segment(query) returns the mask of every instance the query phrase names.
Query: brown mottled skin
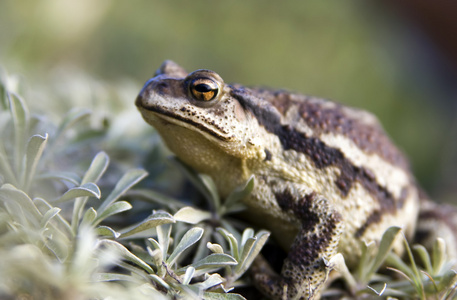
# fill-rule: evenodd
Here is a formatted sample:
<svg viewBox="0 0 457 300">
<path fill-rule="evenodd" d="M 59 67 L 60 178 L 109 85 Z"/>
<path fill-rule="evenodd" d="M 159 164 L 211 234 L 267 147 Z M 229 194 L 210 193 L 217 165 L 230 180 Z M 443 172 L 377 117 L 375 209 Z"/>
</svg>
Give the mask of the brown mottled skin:
<svg viewBox="0 0 457 300">
<path fill-rule="evenodd" d="M 280 275 L 260 271 L 255 278 L 260 289 L 274 299 L 297 297 L 317 299 L 331 269 L 325 262 L 339 252 L 343 254 L 348 265 L 353 266 L 360 257 L 360 241 L 378 241 L 388 226 L 402 226 L 407 236 L 413 236 L 420 205 L 421 194 L 409 169 L 407 160 L 386 135 L 374 116 L 366 112 L 324 100 L 286 92 L 247 88 L 240 85 L 226 85 L 219 75 L 209 70 L 198 70 L 190 74 L 173 62 L 167 60 L 145 85 L 136 100 L 136 104 L 145 120 L 156 128 L 169 148 L 183 161 L 198 171 L 212 176 L 222 197 L 254 176 L 255 186 L 251 195 L 244 200 L 252 221 L 269 229 L 277 240 L 288 252 Z M 402 252 L 402 244 L 399 240 L 394 246 L 395 251 Z"/>
</svg>

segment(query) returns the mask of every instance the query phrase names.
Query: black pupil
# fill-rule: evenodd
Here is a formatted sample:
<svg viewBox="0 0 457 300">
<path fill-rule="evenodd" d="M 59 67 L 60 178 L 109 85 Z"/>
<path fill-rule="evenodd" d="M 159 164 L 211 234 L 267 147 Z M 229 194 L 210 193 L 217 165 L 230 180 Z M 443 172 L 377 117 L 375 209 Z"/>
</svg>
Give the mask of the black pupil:
<svg viewBox="0 0 457 300">
<path fill-rule="evenodd" d="M 203 93 L 209 92 L 213 90 L 211 86 L 207 84 L 205 84 L 201 83 L 203 84 L 198 84 L 195 86 L 195 90 L 198 92 Z"/>
</svg>

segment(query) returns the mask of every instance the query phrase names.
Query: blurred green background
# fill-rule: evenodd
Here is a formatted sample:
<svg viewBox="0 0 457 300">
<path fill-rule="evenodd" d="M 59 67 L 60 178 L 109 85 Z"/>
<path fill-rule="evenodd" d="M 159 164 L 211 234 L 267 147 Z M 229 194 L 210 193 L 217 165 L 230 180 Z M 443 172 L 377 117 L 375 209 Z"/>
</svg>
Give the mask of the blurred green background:
<svg viewBox="0 0 457 300">
<path fill-rule="evenodd" d="M 91 106 L 85 95 L 97 98 L 97 93 L 87 93 L 86 88 L 95 89 L 91 82 L 124 87 L 123 99 L 105 107 L 105 113 L 120 118 L 123 110 L 134 110 L 133 102 L 138 91 L 164 59 L 172 59 L 191 71 L 200 68 L 209 68 L 219 73 L 226 81 L 283 88 L 334 100 L 374 112 L 381 120 L 387 132 L 408 155 L 419 180 L 435 197 L 446 198 L 456 192 L 456 94 L 455 73 L 443 48 L 414 14 L 408 14 L 413 9 L 404 4 L 401 8 L 393 1 L 366 1 L 360 0 L 338 1 L 159 1 L 59 0 L 25 1 L 1 0 L 0 5 L 0 65 L 11 73 L 21 74 L 26 80 L 30 94 L 38 93 L 44 86 L 51 87 L 47 96 L 27 97 L 34 111 L 57 115 L 75 104 Z M 76 100 L 66 106 L 51 96 L 54 92 L 63 97 L 72 97 Z M 66 90 L 65 85 L 83 79 L 73 90 Z M 123 129 L 123 134 L 128 134 L 128 127 Z"/>
</svg>

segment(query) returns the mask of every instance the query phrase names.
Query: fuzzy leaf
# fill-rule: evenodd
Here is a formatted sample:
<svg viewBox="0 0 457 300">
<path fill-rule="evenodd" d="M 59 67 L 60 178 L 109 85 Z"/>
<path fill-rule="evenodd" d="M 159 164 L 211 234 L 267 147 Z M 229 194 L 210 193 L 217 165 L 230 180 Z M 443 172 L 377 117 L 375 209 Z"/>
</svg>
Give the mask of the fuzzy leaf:
<svg viewBox="0 0 457 300">
<path fill-rule="evenodd" d="M 216 273 L 209 276 L 202 282 L 197 283 L 192 286 L 194 286 L 198 287 L 201 290 L 206 290 L 220 284 L 224 282 L 224 280 L 220 275 Z M 191 268 L 193 267 L 188 267 Z"/>
<path fill-rule="evenodd" d="M 109 163 L 109 159 L 108 155 L 104 152 L 99 152 L 92 161 L 81 182 L 83 185 L 87 183 L 93 182 L 93 183 L 97 182 L 104 173 Z M 89 197 L 82 197 L 75 200 L 74 205 L 71 224 L 74 232 L 76 232 L 76 228 L 78 224 L 82 214 L 84 208 Z M 97 213 L 101 213 L 100 211 Z"/>
<path fill-rule="evenodd" d="M 157 227 L 157 236 L 161 251 L 162 251 L 162 257 L 165 258 L 167 257 L 169 245 L 170 243 L 171 230 L 172 228 L 171 224 L 164 224 Z"/>
<path fill-rule="evenodd" d="M 159 284 L 167 290 L 170 290 L 171 288 L 163 279 L 158 276 L 154 274 L 148 276 L 157 283 Z"/>
<path fill-rule="evenodd" d="M 370 278 L 373 273 L 377 271 L 388 255 L 391 249 L 396 238 L 401 232 L 401 228 L 397 226 L 392 226 L 387 229 L 384 233 L 381 240 L 378 250 L 378 252 L 371 266 L 367 271 L 363 278 Z"/>
<path fill-rule="evenodd" d="M 190 265 L 193 267 L 197 270 L 206 269 L 212 269 L 221 267 L 237 265 L 237 261 L 231 256 L 227 254 L 211 254 L 209 255 L 203 259 L 192 264 Z M 184 273 L 187 268 L 186 266 L 186 268 L 182 268 L 175 272 L 178 274 Z"/>
<path fill-rule="evenodd" d="M 111 237 L 117 239 L 121 234 L 118 232 L 107 226 L 100 226 L 95 229 L 95 232 L 97 235 Z"/>
<path fill-rule="evenodd" d="M 157 270 L 156 274 L 163 277 L 164 275 L 165 277 L 166 271 L 166 270 L 163 264 L 164 259 L 163 258 L 161 250 L 159 249 L 152 250 L 152 249 L 148 247 L 147 250 L 148 254 L 149 254 L 152 261 Z"/>
<path fill-rule="evenodd" d="M 253 229 L 251 228 L 246 228 L 243 232 L 241 240 L 241 246 L 244 247 L 244 246 L 249 239 L 253 238 L 255 233 Z"/>
<path fill-rule="evenodd" d="M 14 126 L 15 140 L 15 149 L 14 147 L 16 173 L 19 174 L 21 169 L 23 155 L 25 148 L 26 131 L 27 131 L 29 116 L 28 110 L 23 100 L 17 95 L 13 93 L 6 93 L 9 101 L 9 106 L 13 121 Z"/>
<path fill-rule="evenodd" d="M 93 275 L 94 282 L 95 281 L 101 282 L 118 281 L 125 281 L 136 282 L 135 278 L 133 276 L 124 274 L 114 273 L 97 273 Z"/>
<path fill-rule="evenodd" d="M 217 188 L 214 182 L 210 176 L 205 174 L 199 174 L 199 177 L 201 181 L 205 186 L 207 190 L 209 193 L 209 197 L 207 196 L 209 201 L 214 204 L 216 212 L 217 210 L 218 212 L 220 205 L 220 199 L 217 190 Z"/>
<path fill-rule="evenodd" d="M 56 139 L 67 129 L 69 128 L 79 121 L 87 117 L 91 114 L 91 110 L 85 109 L 76 108 L 71 110 L 70 110 L 65 116 L 61 122 L 59 127 L 56 133 Z M 89 181 L 93 181 L 95 180 L 91 180 Z"/>
<path fill-rule="evenodd" d="M 16 186 L 18 183 L 16 176 L 10 163 L 7 155 L 3 145 L 4 144 L 0 143 L 0 173 L 4 178 L 5 182 L 11 183 L 12 184 Z"/>
<path fill-rule="evenodd" d="M 54 207 L 53 207 L 46 212 L 41 220 L 41 228 L 45 228 L 51 219 L 55 217 L 61 210 L 60 208 Z"/>
<path fill-rule="evenodd" d="M 90 183 L 86 183 L 81 186 L 72 188 L 69 190 L 57 200 L 54 202 L 59 203 L 60 203 L 71 200 L 75 198 L 82 197 L 95 197 L 100 200 L 101 194 L 100 190 L 96 184 L 89 182 Z"/>
<path fill-rule="evenodd" d="M 108 217 L 125 211 L 129 210 L 133 207 L 132 206 L 129 202 L 123 201 L 117 201 L 111 205 L 101 214 L 97 217 L 95 223 L 94 221 L 94 225 L 99 223 Z"/>
<path fill-rule="evenodd" d="M 124 259 L 140 267 L 146 271 L 150 274 L 154 273 L 153 269 L 146 263 L 138 257 L 129 251 L 129 250 L 119 243 L 115 241 L 107 240 L 106 239 L 100 241 L 100 245 L 108 248 L 113 250 L 117 253 Z"/>
<path fill-rule="evenodd" d="M 457 275 L 456 271 L 452 270 L 448 270 L 442 277 L 438 285 L 438 291 L 443 291 L 452 289 L 454 287 L 455 290 L 455 286 L 457 283 Z"/>
<path fill-rule="evenodd" d="M 147 174 L 146 170 L 140 169 L 134 169 L 129 171 L 118 181 L 116 185 L 112 191 L 103 202 L 97 211 L 101 216 L 105 209 L 113 203 L 129 189 L 138 182 L 144 178 Z"/>
<path fill-rule="evenodd" d="M 242 295 L 234 293 L 227 293 L 227 294 L 212 292 L 204 292 L 203 297 L 204 300 L 247 300 Z"/>
<path fill-rule="evenodd" d="M 55 222 L 57 222 L 56 227 L 64 231 L 67 236 L 72 236 L 73 234 L 70 224 L 59 214 L 57 214 L 52 217 L 55 217 Z M 39 210 L 41 213 L 45 213 L 50 210 L 54 207 L 47 202 L 47 201 L 41 198 L 34 198 L 33 201 L 35 205 Z"/>
<path fill-rule="evenodd" d="M 332 257 L 326 264 L 329 268 L 331 271 L 331 269 L 335 269 L 338 273 L 340 273 L 343 278 L 346 282 L 350 290 L 355 294 L 355 292 L 357 288 L 357 283 L 355 279 L 350 272 L 345 262 L 343 255 L 339 253 L 338 253 Z"/>
<path fill-rule="evenodd" d="M 191 266 L 187 268 L 182 280 L 182 284 L 188 285 L 193 277 L 193 276 L 195 272 L 195 268 Z"/>
<path fill-rule="evenodd" d="M 94 158 L 91 163 L 82 180 L 83 185 L 84 184 L 90 182 L 97 182 L 104 173 L 109 163 L 109 159 L 108 155 L 104 152 L 99 152 Z"/>
<path fill-rule="evenodd" d="M 195 224 L 199 223 L 204 220 L 207 220 L 211 218 L 211 213 L 193 208 L 194 207 L 183 207 L 177 212 L 176 212 L 174 216 L 175 220 L 180 221 L 191 224 Z"/>
<path fill-rule="evenodd" d="M 414 245 L 413 248 L 420 258 L 425 268 L 425 269 L 429 274 L 434 275 L 433 272 L 431 261 L 429 254 L 425 247 L 421 245 Z"/>
<path fill-rule="evenodd" d="M 213 212 L 218 210 L 220 203 L 219 197 L 216 191 L 216 188 L 214 182 L 212 182 L 211 178 L 205 175 L 202 175 L 198 173 L 176 157 L 172 157 L 170 160 L 181 170 L 192 183 L 202 194 L 209 202 L 212 207 Z"/>
<path fill-rule="evenodd" d="M 239 201 L 243 199 L 251 193 L 254 187 L 254 176 L 251 176 L 248 181 L 245 185 L 237 188 L 228 196 L 224 203 L 224 206 L 228 208 L 232 207 L 235 204 Z"/>
<path fill-rule="evenodd" d="M 207 245 L 207 247 L 211 252 L 220 254 L 224 253 L 224 251 L 221 245 L 214 243 L 208 242 Z M 236 257 L 235 258 L 236 260 Z"/>
<path fill-rule="evenodd" d="M 232 224 L 234 222 L 227 221 L 227 220 L 223 218 L 220 220 L 221 226 L 218 228 L 222 228 L 232 234 L 237 241 L 240 241 L 241 239 L 241 235 Z"/>
<path fill-rule="evenodd" d="M 445 241 L 441 238 L 437 238 L 433 246 L 432 251 L 432 256 L 433 274 L 436 274 L 440 272 L 444 265 L 446 260 L 446 245 Z"/>
<path fill-rule="evenodd" d="M 371 265 L 371 261 L 373 260 L 375 251 L 376 249 L 376 245 L 374 241 L 367 243 L 363 240 L 360 244 L 362 254 L 357 268 L 357 277 L 359 281 L 366 283 L 371 279 L 364 275 L 367 274 L 369 269 Z"/>
<path fill-rule="evenodd" d="M 247 207 L 244 203 L 240 202 L 237 202 L 233 204 L 220 214 L 235 214 L 243 211 L 247 209 Z"/>
<path fill-rule="evenodd" d="M 97 215 L 97 213 L 93 207 L 89 207 L 91 208 L 87 209 L 85 213 L 81 222 L 81 224 L 90 225 L 91 225 L 94 220 L 96 219 Z"/>
<path fill-rule="evenodd" d="M 240 257 L 239 264 L 236 268 L 235 272 L 237 276 L 241 276 L 250 266 L 268 239 L 270 233 L 266 231 L 259 231 L 255 237 L 249 238 L 243 246 Z"/>
<path fill-rule="evenodd" d="M 208 292 L 204 292 L 203 295 L 203 299 L 206 300 L 245 300 L 247 299 L 238 294 L 232 293 L 224 293 Z"/>
<path fill-rule="evenodd" d="M 423 298 L 424 294 L 423 285 L 421 275 L 417 266 L 415 260 L 408 242 L 407 241 L 405 236 L 403 236 L 404 245 L 405 245 L 406 254 L 409 259 L 410 263 L 410 268 L 412 271 L 414 275 L 414 276 L 410 278 L 413 280 L 416 290 L 421 298 Z M 381 244 L 382 246 L 382 242 L 381 240 Z"/>
<path fill-rule="evenodd" d="M 175 223 L 175 221 L 173 217 L 168 213 L 161 211 L 155 213 L 140 223 L 136 225 L 132 228 L 121 234 L 122 238 L 126 237 L 151 228 L 154 228 L 162 224 Z"/>
<path fill-rule="evenodd" d="M 28 189 L 36 171 L 36 167 L 41 157 L 47 141 L 48 136 L 47 133 L 44 137 L 40 135 L 33 135 L 29 140 L 26 151 L 26 166 L 24 175 L 25 177 L 23 182 L 24 184 L 24 189 L 28 191 Z"/>
<path fill-rule="evenodd" d="M 193 227 L 195 228 L 192 228 L 188 231 L 186 233 L 179 242 L 178 244 L 172 253 L 166 261 L 168 265 L 172 266 L 175 262 L 176 260 L 183 252 L 185 250 L 197 242 L 202 236 L 204 231 L 203 229 L 198 227 Z"/>
<path fill-rule="evenodd" d="M 182 202 L 165 195 L 155 191 L 147 189 L 136 189 L 129 191 L 129 195 L 137 197 L 141 197 L 143 200 L 154 203 L 155 204 L 159 204 L 164 207 L 168 207 L 173 209 L 175 208 L 179 208 L 185 206 L 185 203 Z"/>
<path fill-rule="evenodd" d="M 0 200 L 6 203 L 6 204 L 10 204 L 19 207 L 22 212 L 27 219 L 27 220 L 32 221 L 34 225 L 39 226 L 40 222 L 42 218 L 42 214 L 41 213 L 27 194 L 11 185 L 5 183 L 0 189 Z"/>
<path fill-rule="evenodd" d="M 148 237 L 147 242 L 149 242 L 154 250 L 161 250 L 161 246 L 159 242 L 158 242 L 154 239 L 153 238 L 149 238 Z"/>
<path fill-rule="evenodd" d="M 79 186 L 81 182 L 81 178 L 76 174 L 71 172 L 47 172 L 37 176 L 36 178 L 42 180 L 54 180 L 65 181 L 70 183 L 76 186 Z"/>
<path fill-rule="evenodd" d="M 204 228 L 205 230 L 197 246 L 193 255 L 192 262 L 192 263 L 202 259 L 203 258 L 208 255 L 208 249 L 207 245 L 212 236 L 213 236 L 214 232 L 213 228 L 209 228 L 212 227 L 209 225 L 204 226 L 211 229 L 207 230 Z"/>
<path fill-rule="evenodd" d="M 45 245 L 59 260 L 62 264 L 66 259 L 70 251 L 70 246 L 71 242 L 70 241 L 63 233 L 56 230 L 49 230 L 45 232 L 47 237 L 44 238 L 45 241 Z"/>
<path fill-rule="evenodd" d="M 217 231 L 229 242 L 231 254 L 237 261 L 240 261 L 240 257 L 238 241 L 236 239 L 233 234 L 222 228 L 217 228 Z"/>
<path fill-rule="evenodd" d="M 175 288 L 180 291 L 179 293 L 183 298 L 184 299 L 193 299 L 197 300 L 198 299 L 202 299 L 201 296 L 201 292 L 198 288 L 193 285 L 181 285 L 183 284 L 175 286 L 177 287 Z"/>
<path fill-rule="evenodd" d="M 410 266 L 407 265 L 399 256 L 392 252 L 390 252 L 387 257 L 386 261 L 386 265 L 388 265 L 390 270 L 391 269 L 398 272 L 399 271 L 404 273 L 411 282 L 412 282 L 412 278 L 414 277 L 414 273 Z"/>
</svg>

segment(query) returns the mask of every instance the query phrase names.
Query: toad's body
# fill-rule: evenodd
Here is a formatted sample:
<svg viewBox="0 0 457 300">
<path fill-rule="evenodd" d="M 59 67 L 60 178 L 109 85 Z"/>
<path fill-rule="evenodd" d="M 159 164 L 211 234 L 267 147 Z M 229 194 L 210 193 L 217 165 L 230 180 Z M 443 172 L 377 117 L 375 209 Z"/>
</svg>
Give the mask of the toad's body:
<svg viewBox="0 0 457 300">
<path fill-rule="evenodd" d="M 189 74 L 173 62 L 165 62 L 152 79 L 147 82 L 136 101 L 144 119 L 158 130 L 168 147 L 183 161 L 198 171 L 212 176 L 221 195 L 225 196 L 237 186 L 244 184 L 251 175 L 255 176 L 255 186 L 252 193 L 245 201 L 252 219 L 269 229 L 288 252 L 280 278 L 261 273 L 256 277 L 267 294 L 280 299 L 286 284 L 289 297 L 297 293 L 296 286 L 305 286 L 304 297 L 317 295 L 328 271 L 323 262 L 341 251 L 349 265 L 354 264 L 360 255 L 360 241 L 378 241 L 388 227 L 394 225 L 402 226 L 409 236 L 413 233 L 419 210 L 419 192 L 406 160 L 389 139 L 371 114 L 324 100 L 281 91 L 272 91 L 225 84 L 219 75 L 209 70 L 198 70 Z M 401 252 L 401 242 L 394 247 Z"/>
</svg>

